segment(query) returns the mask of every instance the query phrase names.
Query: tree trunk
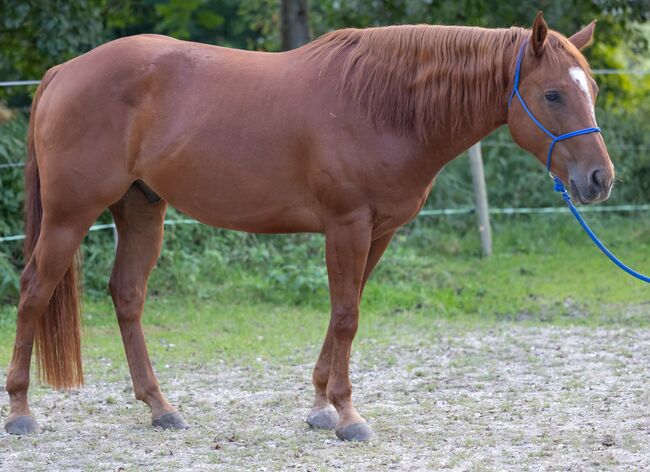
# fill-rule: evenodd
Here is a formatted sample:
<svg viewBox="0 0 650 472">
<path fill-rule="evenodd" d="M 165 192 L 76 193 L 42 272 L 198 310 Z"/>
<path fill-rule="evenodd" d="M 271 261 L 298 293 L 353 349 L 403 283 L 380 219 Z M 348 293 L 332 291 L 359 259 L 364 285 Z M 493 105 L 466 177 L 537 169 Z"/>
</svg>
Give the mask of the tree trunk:
<svg viewBox="0 0 650 472">
<path fill-rule="evenodd" d="M 310 34 L 308 16 L 308 9 L 307 0 L 281 0 L 281 7 L 282 48 L 285 50 L 293 49 L 310 42 Z"/>
</svg>

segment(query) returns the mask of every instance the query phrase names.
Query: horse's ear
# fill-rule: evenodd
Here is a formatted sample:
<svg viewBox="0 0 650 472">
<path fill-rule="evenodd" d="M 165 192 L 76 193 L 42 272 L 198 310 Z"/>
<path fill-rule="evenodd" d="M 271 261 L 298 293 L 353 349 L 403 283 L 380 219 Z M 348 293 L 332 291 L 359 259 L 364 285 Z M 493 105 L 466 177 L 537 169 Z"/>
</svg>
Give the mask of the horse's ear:
<svg viewBox="0 0 650 472">
<path fill-rule="evenodd" d="M 548 30 L 547 25 L 543 17 L 543 12 L 539 11 L 534 21 L 532 28 L 532 32 L 531 43 L 533 51 L 536 56 L 540 56 L 542 54 Z"/>
<path fill-rule="evenodd" d="M 590 24 L 569 38 L 570 41 L 580 50 L 586 47 L 592 42 L 594 30 L 595 30 L 596 20 L 593 20 Z"/>
</svg>

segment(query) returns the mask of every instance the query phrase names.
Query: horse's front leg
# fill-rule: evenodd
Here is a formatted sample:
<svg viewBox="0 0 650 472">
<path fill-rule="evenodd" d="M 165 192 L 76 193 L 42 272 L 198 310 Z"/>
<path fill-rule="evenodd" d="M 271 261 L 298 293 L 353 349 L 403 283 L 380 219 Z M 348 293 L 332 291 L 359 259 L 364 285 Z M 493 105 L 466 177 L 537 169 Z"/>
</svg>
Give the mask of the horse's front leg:
<svg viewBox="0 0 650 472">
<path fill-rule="evenodd" d="M 339 417 L 336 427 L 337 437 L 346 440 L 368 440 L 375 435 L 353 406 L 351 395 L 352 391 L 349 375 L 349 365 L 352 342 L 358 327 L 360 294 L 371 243 L 372 225 L 369 218 L 361 218 L 357 216 L 349 221 L 345 221 L 329 228 L 326 234 L 326 257 L 330 287 L 331 307 L 330 334 L 332 338 L 330 357 L 330 367 L 326 390 L 326 398 L 335 408 Z"/>
<path fill-rule="evenodd" d="M 330 372 L 334 335 L 331 322 L 330 322 L 319 357 L 313 372 L 313 377 L 312 381 L 315 389 L 315 398 L 313 406 L 308 416 L 307 421 L 310 426 L 314 428 L 325 429 L 335 429 L 339 420 L 339 416 L 336 410 L 329 401 L 326 393 Z M 360 293 L 360 299 L 365 286 L 372 272 L 394 236 L 395 230 L 375 240 L 371 243 L 363 277 Z"/>
</svg>

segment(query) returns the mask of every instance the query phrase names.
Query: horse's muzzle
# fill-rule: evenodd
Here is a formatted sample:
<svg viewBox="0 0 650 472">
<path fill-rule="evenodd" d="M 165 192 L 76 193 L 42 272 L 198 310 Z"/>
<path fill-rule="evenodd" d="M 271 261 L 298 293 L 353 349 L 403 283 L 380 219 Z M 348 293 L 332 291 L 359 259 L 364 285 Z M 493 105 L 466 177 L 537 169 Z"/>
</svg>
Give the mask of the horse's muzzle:
<svg viewBox="0 0 650 472">
<path fill-rule="evenodd" d="M 572 196 L 575 200 L 584 205 L 605 201 L 609 198 L 613 184 L 614 178 L 613 172 L 602 168 L 596 168 L 589 172 L 586 178 L 570 179 L 570 188 Z"/>
</svg>

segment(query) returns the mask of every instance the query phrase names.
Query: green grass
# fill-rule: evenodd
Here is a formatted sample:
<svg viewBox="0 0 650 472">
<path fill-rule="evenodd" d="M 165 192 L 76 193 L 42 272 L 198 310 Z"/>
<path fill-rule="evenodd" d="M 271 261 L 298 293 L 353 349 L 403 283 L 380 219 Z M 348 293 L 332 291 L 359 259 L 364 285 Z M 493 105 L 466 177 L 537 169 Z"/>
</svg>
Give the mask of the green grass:
<svg viewBox="0 0 650 472">
<path fill-rule="evenodd" d="M 648 286 L 623 274 L 598 252 L 570 219 L 563 217 L 535 217 L 523 219 L 503 219 L 495 221 L 495 255 L 487 260 L 478 256 L 478 240 L 474 229 L 460 230 L 449 225 L 441 230 L 423 220 L 399 234 L 369 283 L 364 296 L 357 350 L 369 345 L 398 343 L 408 337 L 432 343 L 436 338 L 436 327 L 443 323 L 447 331 L 508 323 L 648 326 L 647 312 L 650 305 Z M 268 260 L 258 257 L 241 264 L 216 264 L 209 251 L 185 256 L 190 262 L 162 259 L 160 273 L 153 278 L 144 320 L 149 349 L 157 364 L 200 363 L 222 359 L 229 362 L 282 359 L 292 362 L 312 362 L 320 346 L 329 318 L 326 276 L 322 268 L 321 237 L 314 236 L 277 248 L 278 239 L 256 240 L 257 250 L 270 252 Z M 590 217 L 596 229 L 622 259 L 641 270 L 650 270 L 650 222 L 645 218 Z M 94 292 L 85 304 L 86 351 L 89 358 L 123 362 L 124 356 L 113 309 L 106 294 Z M 12 305 L 0 308 L 0 364 L 8 365 L 13 342 L 15 311 Z M 180 284 L 185 273 L 193 275 L 190 283 Z M 110 265 L 99 258 L 92 263 Z M 169 275 L 174 267 L 179 273 Z"/>
</svg>

